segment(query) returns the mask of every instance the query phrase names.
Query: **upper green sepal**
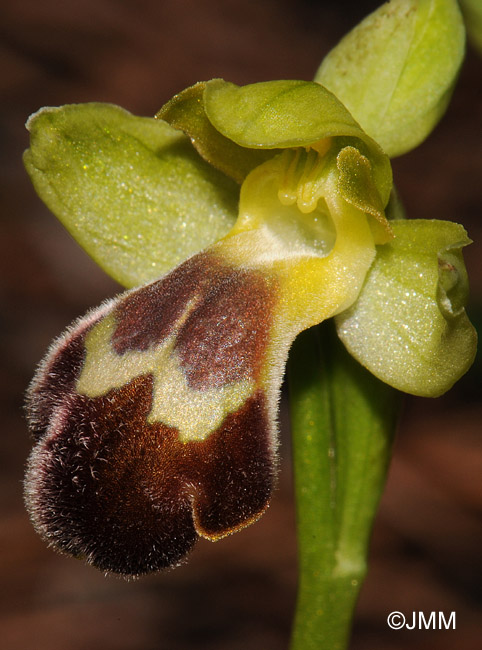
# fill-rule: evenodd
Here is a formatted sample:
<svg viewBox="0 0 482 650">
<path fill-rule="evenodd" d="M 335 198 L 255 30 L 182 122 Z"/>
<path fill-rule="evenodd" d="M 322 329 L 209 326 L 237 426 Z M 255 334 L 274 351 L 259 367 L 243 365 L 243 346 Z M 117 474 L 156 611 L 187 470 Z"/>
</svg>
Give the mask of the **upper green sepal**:
<svg viewBox="0 0 482 650">
<path fill-rule="evenodd" d="M 313 82 L 298 80 L 279 80 L 257 83 L 241 86 L 219 79 L 214 79 L 207 83 L 204 93 L 206 112 L 214 127 L 230 139 L 245 147 L 270 148 L 283 148 L 310 145 L 326 137 L 346 135 L 364 138 L 364 134 L 353 118 L 343 105 L 330 91 Z"/>
<path fill-rule="evenodd" d="M 239 189 L 235 183 L 200 158 L 185 135 L 161 120 L 134 116 L 119 107 L 107 104 L 88 103 L 42 109 L 31 117 L 27 124 L 31 138 L 31 145 L 24 155 L 24 163 L 38 194 L 74 237 L 102 268 L 124 286 L 130 287 L 145 283 L 162 275 L 182 261 L 227 233 L 236 220 Z"/>
<path fill-rule="evenodd" d="M 212 165 L 232 178 L 240 184 L 251 170 L 274 155 L 274 152 L 242 147 L 226 137 L 216 130 L 206 115 L 203 98 L 206 82 L 199 82 L 177 94 L 162 107 L 156 115 L 156 118 L 164 120 L 190 137 L 193 145 L 201 156 Z"/>
<path fill-rule="evenodd" d="M 354 28 L 324 59 L 314 79 L 330 89 L 348 109 L 367 133 L 376 140 L 390 157 L 398 156 L 412 149 L 428 136 L 445 111 L 465 51 L 465 32 L 462 18 L 456 0 L 394 0 L 383 5 Z"/>
<path fill-rule="evenodd" d="M 239 86 L 217 78 L 207 83 L 204 92 L 204 104 L 207 116 L 215 128 L 225 136 L 243 147 L 266 149 L 312 146 L 327 138 L 348 136 L 346 144 L 354 145 L 370 160 L 378 191 L 385 205 L 388 199 L 392 184 L 391 168 L 388 158 L 373 139 L 366 134 L 345 107 L 333 93 L 317 83 L 297 80 L 278 80 Z"/>
<path fill-rule="evenodd" d="M 443 394 L 468 370 L 475 356 L 477 337 L 464 309 L 468 293 L 468 282 L 461 249 L 470 242 L 463 227 L 455 223 L 435 220 L 401 220 L 391 222 L 395 238 L 387 244 L 378 247 L 377 255 L 357 301 L 351 307 L 336 318 L 338 334 L 351 354 L 380 379 L 400 390 L 417 395 L 433 397 Z"/>
</svg>

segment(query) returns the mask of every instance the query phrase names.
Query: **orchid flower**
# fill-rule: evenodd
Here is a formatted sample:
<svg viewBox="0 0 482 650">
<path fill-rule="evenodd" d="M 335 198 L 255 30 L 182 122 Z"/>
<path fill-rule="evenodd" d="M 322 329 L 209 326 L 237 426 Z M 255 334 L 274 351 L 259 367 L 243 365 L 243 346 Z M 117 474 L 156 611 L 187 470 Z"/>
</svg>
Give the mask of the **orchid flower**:
<svg viewBox="0 0 482 650">
<path fill-rule="evenodd" d="M 27 471 L 26 500 L 35 528 L 54 548 L 85 559 L 103 571 L 135 576 L 179 564 L 199 537 L 215 541 L 256 521 L 266 509 L 277 477 L 277 412 L 282 380 L 290 346 L 300 332 L 334 317 L 339 336 L 350 354 L 382 381 L 404 392 L 427 396 L 442 395 L 467 369 L 474 358 L 476 335 L 465 312 L 468 284 L 461 251 L 470 242 L 463 227 L 450 221 L 398 219 L 389 156 L 403 154 L 424 139 L 443 112 L 458 63 L 445 76 L 409 114 L 413 101 L 409 61 L 420 60 L 420 51 L 404 52 L 405 77 L 392 70 L 401 93 L 388 110 L 381 92 L 356 103 L 361 88 L 370 88 L 366 75 L 351 73 L 349 84 L 341 70 L 353 45 L 343 43 L 326 58 L 315 81 L 271 81 L 240 87 L 216 78 L 181 91 L 152 118 L 136 117 L 111 104 L 87 104 L 43 109 L 30 118 L 31 147 L 24 160 L 38 193 L 82 245 L 127 291 L 81 317 L 52 345 L 28 392 L 28 416 L 35 443 Z M 407 28 L 418 34 L 426 2 Z M 358 49 L 373 20 L 355 33 Z"/>
</svg>

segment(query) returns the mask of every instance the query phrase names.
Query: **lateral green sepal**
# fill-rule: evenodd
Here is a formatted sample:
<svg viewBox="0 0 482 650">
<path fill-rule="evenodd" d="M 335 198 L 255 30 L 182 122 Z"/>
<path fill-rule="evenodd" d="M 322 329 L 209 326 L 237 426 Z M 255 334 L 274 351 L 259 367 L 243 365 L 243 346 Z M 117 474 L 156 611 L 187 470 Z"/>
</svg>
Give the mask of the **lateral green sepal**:
<svg viewBox="0 0 482 650">
<path fill-rule="evenodd" d="M 185 135 L 165 122 L 153 118 L 137 117 L 114 105 L 94 103 L 42 109 L 31 117 L 27 124 L 31 138 L 31 145 L 24 155 L 24 163 L 38 194 L 76 240 L 107 273 L 126 287 L 139 285 L 161 276 L 182 261 L 226 234 L 236 220 L 239 189 L 235 183 L 200 158 Z"/>
<path fill-rule="evenodd" d="M 463 227 L 455 223 L 435 220 L 401 220 L 391 222 L 395 238 L 387 244 L 378 247 L 377 255 L 357 301 L 351 307 L 336 318 L 338 334 L 350 353 L 381 380 L 402 391 L 418 395 L 435 397 L 445 392 L 465 373 L 472 363 L 476 352 L 476 333 L 467 316 L 464 308 L 468 293 L 468 282 L 461 249 L 470 242 Z"/>
</svg>

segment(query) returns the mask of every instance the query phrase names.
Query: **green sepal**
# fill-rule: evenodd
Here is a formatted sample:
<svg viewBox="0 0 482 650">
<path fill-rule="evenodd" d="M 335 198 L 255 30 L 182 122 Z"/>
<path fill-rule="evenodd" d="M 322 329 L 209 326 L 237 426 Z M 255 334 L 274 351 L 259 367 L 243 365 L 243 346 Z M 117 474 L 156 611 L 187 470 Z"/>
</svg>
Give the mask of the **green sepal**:
<svg viewBox="0 0 482 650">
<path fill-rule="evenodd" d="M 201 159 L 185 135 L 161 120 L 134 116 L 119 107 L 107 104 L 88 103 L 57 108 L 44 108 L 32 116 L 27 123 L 31 138 L 31 145 L 24 155 L 24 163 L 38 194 L 76 240 L 109 275 L 126 287 L 136 286 L 161 276 L 182 261 L 227 233 L 236 220 L 239 188 L 233 181 Z"/>
<path fill-rule="evenodd" d="M 201 156 L 212 165 L 240 184 L 252 169 L 273 156 L 275 152 L 269 152 L 257 149 L 250 149 L 240 146 L 217 131 L 207 117 L 204 106 L 203 95 L 207 82 L 199 82 L 194 85 L 180 92 L 162 107 L 155 117 L 164 120 L 177 129 L 181 130 L 190 137 L 193 145 Z"/>
<path fill-rule="evenodd" d="M 426 138 L 443 115 L 448 104 L 453 86 L 464 55 L 465 35 L 463 23 L 456 0 L 394 0 L 382 6 L 359 24 L 325 57 L 314 79 L 330 89 L 347 108 L 368 134 L 377 141 L 390 157 L 398 156 L 412 149 Z"/>
<path fill-rule="evenodd" d="M 395 238 L 387 244 L 378 247 L 375 261 L 368 274 L 358 300 L 351 307 L 336 318 L 338 334 L 350 353 L 381 380 L 402 391 L 422 396 L 433 397 L 443 394 L 466 372 L 472 363 L 476 352 L 476 333 L 467 316 L 464 307 L 468 294 L 468 282 L 461 249 L 470 242 L 463 227 L 455 223 L 435 220 L 402 220 L 391 222 Z"/>
<path fill-rule="evenodd" d="M 350 136 L 351 144 L 359 149 L 371 162 L 377 187 L 383 202 L 387 203 L 392 183 L 391 167 L 388 158 L 374 141 L 360 127 L 340 101 L 328 90 L 318 83 L 296 80 L 279 80 L 252 84 L 240 87 L 220 79 L 214 79 L 207 83 L 204 92 L 204 103 L 207 116 L 217 130 L 240 146 L 266 149 L 310 146 L 330 137 Z"/>
</svg>

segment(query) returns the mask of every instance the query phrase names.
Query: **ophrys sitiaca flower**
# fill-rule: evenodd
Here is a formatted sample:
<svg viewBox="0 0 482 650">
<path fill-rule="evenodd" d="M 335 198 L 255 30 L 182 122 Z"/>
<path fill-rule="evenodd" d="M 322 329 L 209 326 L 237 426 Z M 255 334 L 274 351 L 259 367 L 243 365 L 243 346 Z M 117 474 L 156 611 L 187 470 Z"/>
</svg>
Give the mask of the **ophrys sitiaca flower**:
<svg viewBox="0 0 482 650">
<path fill-rule="evenodd" d="M 448 388 L 472 363 L 476 336 L 464 312 L 467 282 L 460 249 L 469 242 L 463 227 L 448 222 L 389 220 L 392 179 L 389 159 L 331 92 L 315 82 L 279 81 L 240 87 L 215 79 L 183 91 L 161 110 L 157 119 L 137 118 L 114 106 L 95 104 L 42 110 L 28 122 L 33 141 L 25 162 L 39 193 L 112 274 L 129 287 L 147 281 L 85 315 L 52 345 L 29 390 L 28 413 L 36 444 L 30 458 L 26 486 L 27 503 L 36 528 L 55 548 L 84 558 L 102 570 L 134 576 L 177 564 L 200 536 L 214 541 L 255 521 L 267 507 L 277 472 L 277 404 L 289 348 L 297 333 L 335 316 L 340 337 L 352 354 L 384 381 L 407 392 L 436 396 Z M 120 206 L 141 195 L 132 225 Z M 146 259 L 139 262 L 139 246 L 129 247 L 136 236 L 145 238 Z M 87 221 L 85 206 L 103 219 Z M 236 182 L 240 183 L 238 217 L 234 218 L 238 193 Z M 73 187 L 72 195 L 61 194 L 66 187 Z"/>
</svg>

